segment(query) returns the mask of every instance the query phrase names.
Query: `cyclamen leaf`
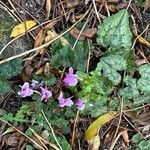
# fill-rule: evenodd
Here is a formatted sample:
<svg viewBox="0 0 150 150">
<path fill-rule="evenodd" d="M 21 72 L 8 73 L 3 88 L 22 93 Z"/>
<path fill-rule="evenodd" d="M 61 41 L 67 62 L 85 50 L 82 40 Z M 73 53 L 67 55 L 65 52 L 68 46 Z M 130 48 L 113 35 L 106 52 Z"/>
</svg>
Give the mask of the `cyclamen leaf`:
<svg viewBox="0 0 150 150">
<path fill-rule="evenodd" d="M 10 91 L 11 88 L 9 83 L 5 78 L 0 76 L 0 93 L 5 94 Z"/>
<path fill-rule="evenodd" d="M 141 91 L 142 93 L 146 94 L 150 94 L 150 77 L 149 79 L 150 71 L 150 64 L 146 64 L 139 67 L 139 72 L 141 76 L 141 77 L 138 81 L 138 87 Z"/>
<path fill-rule="evenodd" d="M 123 89 L 122 89 L 119 91 L 121 96 L 126 99 L 130 99 L 137 98 L 139 96 L 139 92 L 137 88 L 137 80 L 132 78 L 133 77 L 127 76 L 124 78 L 124 82 L 125 82 L 127 87 Z"/>
<path fill-rule="evenodd" d="M 16 59 L 14 60 L 13 60 L 3 64 L 0 64 L 0 76 L 2 76 L 6 78 L 7 79 L 8 79 L 19 74 L 20 72 L 21 74 L 21 61 L 22 63 L 21 59 Z"/>
<path fill-rule="evenodd" d="M 119 49 L 123 48 L 130 49 L 131 45 L 132 45 L 131 41 L 132 37 L 132 34 L 130 30 L 129 23 L 128 14 L 127 10 L 124 9 L 113 15 L 105 19 L 103 23 L 98 27 L 98 34 L 97 43 L 103 46 L 108 46 L 112 49 Z"/>
<path fill-rule="evenodd" d="M 124 71 L 122 70 L 126 69 L 126 61 L 123 57 L 119 55 L 114 55 L 112 54 L 107 57 L 103 57 L 98 65 L 100 67 L 102 67 L 103 72 L 104 76 L 108 78 L 110 80 L 111 80 L 114 85 L 120 84 L 119 83 L 121 80 L 121 75 L 116 71 Z"/>
<path fill-rule="evenodd" d="M 71 66 L 75 68 L 79 71 L 83 71 L 84 72 L 86 68 L 87 59 L 88 51 L 88 44 L 86 40 L 82 41 L 79 40 L 74 50 L 73 51 L 71 45 L 73 45 L 75 41 L 75 38 L 68 34 L 67 33 L 66 37 L 65 37 L 70 44 L 68 44 L 64 46 L 60 41 L 56 41 L 56 42 L 52 44 L 51 53 L 52 51 L 51 65 L 55 67 L 61 67 L 61 66 L 65 67 L 69 67 Z"/>
</svg>

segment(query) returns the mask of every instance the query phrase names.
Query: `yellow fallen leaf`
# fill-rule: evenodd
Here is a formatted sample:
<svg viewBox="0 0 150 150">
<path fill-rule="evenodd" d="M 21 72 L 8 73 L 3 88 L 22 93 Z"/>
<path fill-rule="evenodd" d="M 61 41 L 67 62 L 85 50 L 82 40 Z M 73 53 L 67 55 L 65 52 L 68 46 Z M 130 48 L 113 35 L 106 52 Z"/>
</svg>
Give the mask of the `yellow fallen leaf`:
<svg viewBox="0 0 150 150">
<path fill-rule="evenodd" d="M 10 37 L 16 37 L 26 32 L 26 29 L 27 28 L 28 31 L 30 29 L 37 24 L 36 23 L 34 20 L 28 20 L 30 21 L 23 22 L 15 26 L 12 30 Z M 26 24 L 26 28 L 25 27 L 25 22 Z"/>
<path fill-rule="evenodd" d="M 144 44 L 149 47 L 150 47 L 150 42 L 149 42 L 141 36 L 138 37 L 139 42 L 140 42 Z"/>
<path fill-rule="evenodd" d="M 101 116 L 91 124 L 88 128 L 85 133 L 85 140 L 90 140 L 95 137 L 98 133 L 101 126 L 108 122 L 116 116 L 118 112 L 114 111 L 111 111 Z"/>
<path fill-rule="evenodd" d="M 99 135 L 96 135 L 95 137 L 87 141 L 89 145 L 89 149 L 92 150 L 99 150 L 100 143 L 100 139 Z"/>
</svg>

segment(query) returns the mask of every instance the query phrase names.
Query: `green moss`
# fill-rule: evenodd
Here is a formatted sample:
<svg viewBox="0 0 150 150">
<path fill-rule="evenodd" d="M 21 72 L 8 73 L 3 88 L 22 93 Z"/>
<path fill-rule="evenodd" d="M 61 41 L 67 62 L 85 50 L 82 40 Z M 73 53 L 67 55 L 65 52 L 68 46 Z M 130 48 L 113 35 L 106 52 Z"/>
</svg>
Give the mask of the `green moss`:
<svg viewBox="0 0 150 150">
<path fill-rule="evenodd" d="M 3 38 L 4 38 L 5 34 L 4 36 L 5 32 L 5 30 L 6 32 L 9 27 L 10 26 L 8 22 L 4 20 L 0 22 L 0 39 Z"/>
</svg>

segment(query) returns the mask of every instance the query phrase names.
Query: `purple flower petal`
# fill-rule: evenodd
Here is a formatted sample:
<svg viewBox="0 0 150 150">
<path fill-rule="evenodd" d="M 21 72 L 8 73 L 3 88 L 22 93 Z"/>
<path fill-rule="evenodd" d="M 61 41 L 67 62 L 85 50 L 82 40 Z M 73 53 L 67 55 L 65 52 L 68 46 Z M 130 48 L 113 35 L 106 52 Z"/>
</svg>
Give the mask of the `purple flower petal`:
<svg viewBox="0 0 150 150">
<path fill-rule="evenodd" d="M 46 100 L 44 101 L 48 100 L 48 97 L 49 99 L 52 95 L 52 92 L 47 89 L 47 86 L 46 88 L 40 87 L 41 91 L 41 100 Z"/>
<path fill-rule="evenodd" d="M 77 109 L 82 110 L 84 109 L 85 105 L 84 101 L 82 99 L 78 99 L 78 102 L 77 100 L 76 105 Z"/>
<path fill-rule="evenodd" d="M 73 100 L 72 102 L 71 98 L 65 98 L 67 99 L 63 98 L 63 93 L 61 92 L 58 98 L 58 102 L 60 107 L 62 107 L 66 106 L 71 107 L 73 104 Z"/>
<path fill-rule="evenodd" d="M 69 69 L 69 73 L 66 74 L 66 76 L 63 81 L 66 85 L 73 86 L 75 86 L 78 82 L 78 75 L 77 74 L 73 74 L 73 69 L 71 66 Z"/>
<path fill-rule="evenodd" d="M 20 97 L 24 97 L 31 96 L 33 94 L 33 90 L 31 88 L 30 90 L 29 84 L 30 83 L 26 82 L 21 86 L 20 85 L 21 89 L 22 90 L 18 91 L 18 95 L 22 96 Z"/>
<path fill-rule="evenodd" d="M 71 107 L 74 103 L 73 102 L 70 98 L 66 98 L 68 99 L 65 99 L 65 106 Z"/>
</svg>

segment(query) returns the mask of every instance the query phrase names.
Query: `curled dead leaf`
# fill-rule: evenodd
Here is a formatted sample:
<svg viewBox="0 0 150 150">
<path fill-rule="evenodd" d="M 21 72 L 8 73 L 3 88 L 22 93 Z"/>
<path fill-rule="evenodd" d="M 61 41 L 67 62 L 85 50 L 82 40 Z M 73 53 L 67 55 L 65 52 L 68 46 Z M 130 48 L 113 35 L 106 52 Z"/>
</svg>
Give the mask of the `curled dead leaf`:
<svg viewBox="0 0 150 150">
<path fill-rule="evenodd" d="M 90 38 L 94 36 L 96 34 L 97 30 L 96 28 L 88 28 L 90 29 L 85 29 L 80 35 L 79 39 L 83 40 L 85 38 Z M 70 31 L 71 35 L 72 35 L 76 38 L 77 38 L 80 32 L 81 31 L 76 28 L 74 28 Z"/>
</svg>

